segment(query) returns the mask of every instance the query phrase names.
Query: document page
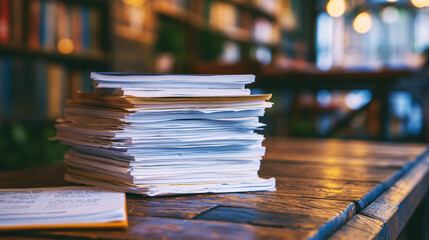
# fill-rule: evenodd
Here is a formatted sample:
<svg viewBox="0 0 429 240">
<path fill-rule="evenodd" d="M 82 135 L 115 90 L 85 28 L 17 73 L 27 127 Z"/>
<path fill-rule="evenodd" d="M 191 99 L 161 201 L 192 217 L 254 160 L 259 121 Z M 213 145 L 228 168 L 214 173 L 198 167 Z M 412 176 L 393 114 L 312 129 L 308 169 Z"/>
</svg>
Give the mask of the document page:
<svg viewBox="0 0 429 240">
<path fill-rule="evenodd" d="M 106 190 L 94 187 L 74 186 L 69 187 L 40 188 L 18 189 L 4 189 L 0 190 L 0 226 L 50 224 L 106 222 L 115 221 L 126 221 L 125 200 L 125 194 L 123 193 Z"/>
</svg>

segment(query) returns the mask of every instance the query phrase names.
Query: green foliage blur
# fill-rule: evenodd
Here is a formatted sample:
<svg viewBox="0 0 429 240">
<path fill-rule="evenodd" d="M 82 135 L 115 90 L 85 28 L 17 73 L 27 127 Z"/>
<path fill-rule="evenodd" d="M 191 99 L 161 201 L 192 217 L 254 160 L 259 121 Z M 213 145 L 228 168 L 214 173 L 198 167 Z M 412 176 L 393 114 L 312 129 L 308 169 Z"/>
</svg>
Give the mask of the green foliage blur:
<svg viewBox="0 0 429 240">
<path fill-rule="evenodd" d="M 185 46 L 186 44 L 186 37 L 184 31 L 178 23 L 173 20 L 166 18 L 161 21 L 162 26 L 158 34 L 158 39 L 155 45 L 156 51 L 160 53 L 164 52 L 171 53 L 174 55 L 177 61 L 186 61 L 187 55 Z"/>
<path fill-rule="evenodd" d="M 57 164 L 61 164 L 66 147 L 59 141 L 53 141 L 48 139 L 55 136 L 56 131 L 54 127 L 54 123 L 39 123 L 35 124 L 23 123 L 0 123 L 0 151 L 1 155 L 0 166 L 0 171 L 19 169 Z"/>
</svg>

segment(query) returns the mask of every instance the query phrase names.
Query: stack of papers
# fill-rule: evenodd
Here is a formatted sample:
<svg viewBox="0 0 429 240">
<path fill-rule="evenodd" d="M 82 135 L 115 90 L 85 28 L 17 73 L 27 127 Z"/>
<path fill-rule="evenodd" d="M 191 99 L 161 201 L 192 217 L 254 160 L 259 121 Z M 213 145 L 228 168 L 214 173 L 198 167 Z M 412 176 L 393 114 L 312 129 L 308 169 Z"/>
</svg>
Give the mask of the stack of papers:
<svg viewBox="0 0 429 240">
<path fill-rule="evenodd" d="M 91 73 L 95 88 L 94 93 L 79 93 L 77 98 L 68 101 L 65 110 L 65 118 L 57 121 L 57 137 L 70 147 L 63 160 L 67 167 L 66 180 L 106 188 L 151 196 L 214 192 L 275 191 L 275 179 L 260 179 L 257 174 L 265 149 L 262 145 L 263 136 L 255 132 L 264 126 L 259 120 L 271 103 L 267 102 L 272 95 L 251 95 L 244 85 L 254 81 L 254 75 L 153 75 L 102 73 Z"/>
</svg>

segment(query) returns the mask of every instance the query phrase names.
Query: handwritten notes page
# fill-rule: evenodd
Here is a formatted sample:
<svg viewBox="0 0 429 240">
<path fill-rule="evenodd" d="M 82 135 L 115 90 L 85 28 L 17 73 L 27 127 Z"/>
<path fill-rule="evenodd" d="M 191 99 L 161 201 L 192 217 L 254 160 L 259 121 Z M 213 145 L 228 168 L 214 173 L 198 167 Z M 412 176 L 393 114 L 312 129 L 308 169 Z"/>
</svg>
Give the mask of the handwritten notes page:
<svg viewBox="0 0 429 240">
<path fill-rule="evenodd" d="M 123 193 L 105 190 L 93 187 L 83 187 L 71 186 L 69 187 L 39 188 L 23 189 L 4 189 L 0 190 L 0 229 L 4 230 L 13 229 L 54 228 L 75 228 L 98 227 L 126 227 L 127 223 L 125 199 L 125 194 Z"/>
</svg>

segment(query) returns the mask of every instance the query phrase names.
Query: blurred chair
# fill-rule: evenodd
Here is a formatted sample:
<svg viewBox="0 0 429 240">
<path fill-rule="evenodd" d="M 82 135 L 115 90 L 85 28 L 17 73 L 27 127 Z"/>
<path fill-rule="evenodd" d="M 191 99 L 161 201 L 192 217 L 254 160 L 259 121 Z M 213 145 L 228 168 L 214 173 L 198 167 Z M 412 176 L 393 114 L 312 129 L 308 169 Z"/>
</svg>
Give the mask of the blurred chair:
<svg viewBox="0 0 429 240">
<path fill-rule="evenodd" d="M 394 89 L 403 90 L 408 91 L 421 105 L 423 116 L 423 132 L 426 142 L 429 142 L 429 47 L 423 53 L 425 60 L 421 68 L 412 75 L 412 76 L 400 79 L 400 80 L 394 87 Z"/>
</svg>

